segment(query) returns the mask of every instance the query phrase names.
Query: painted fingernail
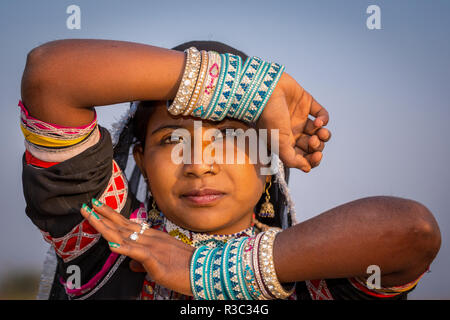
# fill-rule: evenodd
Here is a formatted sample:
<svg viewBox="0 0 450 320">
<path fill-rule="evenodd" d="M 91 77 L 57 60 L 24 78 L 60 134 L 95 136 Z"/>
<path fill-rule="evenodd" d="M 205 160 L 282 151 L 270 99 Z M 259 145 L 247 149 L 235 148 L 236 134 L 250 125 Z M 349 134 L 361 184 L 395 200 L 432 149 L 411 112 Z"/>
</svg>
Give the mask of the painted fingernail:
<svg viewBox="0 0 450 320">
<path fill-rule="evenodd" d="M 92 202 L 95 206 L 100 207 L 104 204 L 98 200 L 94 198 L 92 198 Z"/>
<path fill-rule="evenodd" d="M 119 248 L 120 246 L 120 244 L 112 242 L 108 242 L 109 246 L 113 248 Z"/>
<path fill-rule="evenodd" d="M 97 213 L 92 210 L 94 209 L 92 209 L 88 206 L 84 204 L 83 203 L 83 207 L 90 215 L 94 216 L 95 219 L 100 220 L 100 218 Z"/>
<path fill-rule="evenodd" d="M 96 218 L 98 220 L 100 220 L 100 218 L 96 212 L 94 212 L 91 208 L 90 210 L 90 214 Z"/>
</svg>

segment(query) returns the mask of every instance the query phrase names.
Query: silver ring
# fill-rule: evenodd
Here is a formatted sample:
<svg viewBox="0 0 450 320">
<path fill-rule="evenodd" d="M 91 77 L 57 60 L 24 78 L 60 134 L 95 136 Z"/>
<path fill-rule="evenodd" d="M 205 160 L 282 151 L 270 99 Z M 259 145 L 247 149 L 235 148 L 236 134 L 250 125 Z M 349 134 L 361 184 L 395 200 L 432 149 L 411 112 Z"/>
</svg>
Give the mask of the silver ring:
<svg viewBox="0 0 450 320">
<path fill-rule="evenodd" d="M 129 237 L 132 241 L 136 241 L 138 240 L 139 236 L 138 232 L 133 232 Z"/>
<path fill-rule="evenodd" d="M 150 226 L 150 225 L 144 222 L 145 223 L 141 223 L 141 229 L 139 233 L 139 234 L 143 234 L 145 230 L 149 228 Z"/>
</svg>

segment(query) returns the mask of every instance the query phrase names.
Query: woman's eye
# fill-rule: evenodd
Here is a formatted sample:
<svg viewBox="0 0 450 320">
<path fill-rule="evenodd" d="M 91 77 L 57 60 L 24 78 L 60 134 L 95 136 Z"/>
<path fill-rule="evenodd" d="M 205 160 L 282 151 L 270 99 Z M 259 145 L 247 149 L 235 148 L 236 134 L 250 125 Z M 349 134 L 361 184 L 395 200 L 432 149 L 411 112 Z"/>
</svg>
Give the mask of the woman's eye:
<svg viewBox="0 0 450 320">
<path fill-rule="evenodd" d="M 162 144 L 176 144 L 184 141 L 183 137 L 181 136 L 177 136 L 171 137 L 173 136 L 169 136 L 164 138 L 163 137 Z"/>
</svg>

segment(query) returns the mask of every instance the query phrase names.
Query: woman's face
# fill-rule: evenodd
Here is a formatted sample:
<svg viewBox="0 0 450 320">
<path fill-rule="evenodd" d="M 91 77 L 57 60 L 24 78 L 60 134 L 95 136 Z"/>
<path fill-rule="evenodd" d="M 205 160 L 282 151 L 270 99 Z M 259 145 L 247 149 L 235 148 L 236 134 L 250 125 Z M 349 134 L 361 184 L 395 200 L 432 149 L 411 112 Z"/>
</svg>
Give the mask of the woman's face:
<svg viewBox="0 0 450 320">
<path fill-rule="evenodd" d="M 250 128 L 242 122 L 227 119 L 220 122 L 202 121 L 189 117 L 179 116 L 172 116 L 167 110 L 165 102 L 159 102 L 148 122 L 144 151 L 140 146 L 135 147 L 134 154 L 136 162 L 148 179 L 149 187 L 158 206 L 165 216 L 181 227 L 194 231 L 218 234 L 228 234 L 237 232 L 250 226 L 254 207 L 264 191 L 265 176 L 260 174 L 261 164 L 250 163 L 248 138 L 244 148 L 238 146 L 233 135 L 226 136 L 226 129 L 234 130 L 241 129 L 245 131 Z M 211 138 L 203 138 L 206 130 L 216 128 L 222 132 L 224 138 L 213 140 L 215 145 L 223 144 L 223 162 L 216 161 L 211 168 L 210 159 L 201 158 L 195 163 L 194 154 L 215 154 L 211 150 Z M 187 139 L 171 141 L 171 135 L 177 129 L 186 129 L 185 133 L 189 132 L 191 139 L 191 144 L 185 144 L 186 150 L 192 151 L 188 161 L 177 163 L 176 158 L 185 154 L 180 151 Z M 226 159 L 227 151 L 226 144 L 235 141 L 234 146 L 228 149 L 228 155 L 232 149 L 234 153 L 234 160 Z M 238 154 L 244 156 L 245 162 L 238 161 Z M 213 194 L 206 195 L 201 193 L 209 190 Z"/>
</svg>

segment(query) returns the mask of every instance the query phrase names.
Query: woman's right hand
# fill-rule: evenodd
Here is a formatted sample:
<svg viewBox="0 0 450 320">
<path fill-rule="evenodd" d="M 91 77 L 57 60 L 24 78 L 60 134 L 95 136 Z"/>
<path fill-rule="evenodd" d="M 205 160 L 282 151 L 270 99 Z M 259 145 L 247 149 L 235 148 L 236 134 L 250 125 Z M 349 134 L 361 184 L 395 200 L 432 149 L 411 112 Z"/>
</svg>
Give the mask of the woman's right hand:
<svg viewBox="0 0 450 320">
<path fill-rule="evenodd" d="M 195 248 L 171 236 L 167 233 L 151 228 L 146 230 L 138 236 L 136 241 L 130 239 L 130 235 L 141 230 L 141 225 L 126 218 L 105 204 L 101 204 L 93 199 L 93 205 L 94 213 L 89 212 L 89 208 L 85 207 L 80 210 L 82 216 L 88 220 L 91 226 L 95 228 L 109 243 L 111 251 L 120 254 L 128 256 L 134 260 L 134 266 L 138 261 L 153 281 L 167 288 L 186 295 L 192 295 L 190 280 L 190 261 L 195 249 Z M 144 271 L 138 270 L 132 265 L 134 271 Z"/>
<path fill-rule="evenodd" d="M 294 167 L 300 169 L 305 172 L 309 172 L 312 168 L 318 166 L 322 158 L 322 152 L 325 143 L 331 138 L 331 132 L 327 129 L 323 128 L 329 121 L 328 111 L 324 108 L 288 74 L 284 72 L 281 77 L 256 124 L 258 129 L 267 129 L 268 137 L 269 142 L 271 129 L 279 129 L 279 156 L 283 163 L 289 167 Z M 313 120 L 308 118 L 309 114 L 316 118 Z"/>
</svg>

